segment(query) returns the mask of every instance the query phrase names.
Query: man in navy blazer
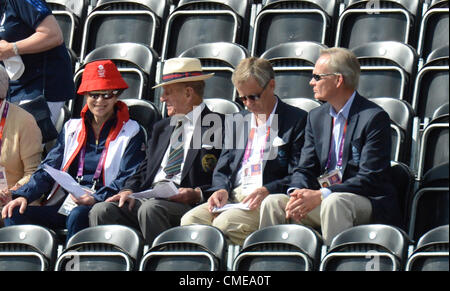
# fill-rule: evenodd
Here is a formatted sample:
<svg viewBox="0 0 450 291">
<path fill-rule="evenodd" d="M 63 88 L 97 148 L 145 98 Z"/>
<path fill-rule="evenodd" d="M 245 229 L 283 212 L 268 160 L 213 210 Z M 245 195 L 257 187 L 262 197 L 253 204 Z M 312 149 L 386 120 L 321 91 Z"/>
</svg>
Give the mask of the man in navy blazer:
<svg viewBox="0 0 450 291">
<path fill-rule="evenodd" d="M 155 123 L 150 137 L 147 143 L 146 157 L 132 176 L 127 179 L 123 188 L 120 192 L 101 203 L 96 204 L 89 214 L 90 226 L 106 224 L 121 224 L 140 229 L 144 237 L 146 244 L 151 245 L 156 236 L 173 226 L 178 226 L 182 215 L 198 203 L 205 201 L 209 198 L 207 190 L 211 185 L 213 171 L 221 152 L 224 115 L 210 112 L 203 101 L 204 81 L 213 74 L 203 74 L 200 61 L 193 58 L 175 58 L 165 61 L 163 72 L 163 82 L 155 87 L 163 86 L 161 102 L 165 102 L 169 117 Z M 173 182 L 178 189 L 178 193 L 168 199 L 154 198 L 134 198 L 131 194 L 154 188 L 158 185 Z"/>
<path fill-rule="evenodd" d="M 387 113 L 374 103 L 356 93 L 360 71 L 359 61 L 348 49 L 333 48 L 323 51 L 316 63 L 310 84 L 313 88 L 316 99 L 327 103 L 309 112 L 305 134 L 305 142 L 299 163 L 291 177 L 288 191 L 289 195 L 273 195 L 265 200 L 261 208 L 260 227 L 291 222 L 300 223 L 321 228 L 325 243 L 330 244 L 334 236 L 346 229 L 358 224 L 375 223 L 397 224 L 399 220 L 399 211 L 396 191 L 392 183 L 390 173 L 390 156 L 391 144 L 390 119 Z"/>
<path fill-rule="evenodd" d="M 300 151 L 304 141 L 304 131 L 307 113 L 300 109 L 286 104 L 274 94 L 275 84 L 273 68 L 269 62 L 263 59 L 253 58 L 247 58 L 240 63 L 233 74 L 232 80 L 242 101 L 248 109 L 226 118 L 226 125 L 224 148 L 214 171 L 212 185 L 209 190 L 214 192 L 207 202 L 191 210 L 182 217 L 181 225 L 198 224 L 211 224 L 221 229 L 232 243 L 241 245 L 247 236 L 259 227 L 259 208 L 263 199 L 271 193 L 279 193 L 285 190 L 285 184 L 282 180 L 292 172 L 300 157 Z M 229 209 L 217 215 L 212 211 L 215 207 L 219 208 L 229 203 L 241 202 L 248 206 L 249 210 L 237 209 Z"/>
</svg>

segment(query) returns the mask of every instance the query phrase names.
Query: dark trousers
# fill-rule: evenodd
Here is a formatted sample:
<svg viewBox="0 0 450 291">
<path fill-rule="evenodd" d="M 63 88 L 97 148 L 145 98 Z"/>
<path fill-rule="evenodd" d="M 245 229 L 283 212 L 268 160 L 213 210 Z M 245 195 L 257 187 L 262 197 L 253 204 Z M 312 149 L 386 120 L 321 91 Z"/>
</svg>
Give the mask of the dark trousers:
<svg viewBox="0 0 450 291">
<path fill-rule="evenodd" d="M 67 240 L 77 232 L 89 226 L 88 214 L 92 206 L 76 206 L 67 217 L 58 213 L 59 205 L 56 206 L 28 206 L 23 214 L 18 213 L 20 207 L 16 207 L 13 211 L 13 214 L 11 218 L 6 218 L 4 221 L 5 226 L 27 224 L 34 224 L 43 226 L 54 230 L 59 229 L 67 228 Z"/>
</svg>

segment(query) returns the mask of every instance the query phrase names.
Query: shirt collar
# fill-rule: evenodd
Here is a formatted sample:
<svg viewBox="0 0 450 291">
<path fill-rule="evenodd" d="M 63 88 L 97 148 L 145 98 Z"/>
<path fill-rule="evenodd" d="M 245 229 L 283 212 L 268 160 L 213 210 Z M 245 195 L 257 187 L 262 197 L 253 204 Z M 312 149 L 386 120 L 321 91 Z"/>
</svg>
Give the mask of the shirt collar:
<svg viewBox="0 0 450 291">
<path fill-rule="evenodd" d="M 350 98 L 347 101 L 340 111 L 336 113 L 333 107 L 331 105 L 329 113 L 333 118 L 337 119 L 340 115 L 344 117 L 347 121 L 349 113 L 349 112 L 355 96 L 356 95 L 356 91 L 354 91 Z"/>
<path fill-rule="evenodd" d="M 186 120 L 191 124 L 195 124 L 196 120 L 201 117 L 201 113 L 204 109 L 206 105 L 205 105 L 204 101 L 197 106 L 194 106 L 193 110 L 188 113 L 184 116 L 185 120 Z"/>
<path fill-rule="evenodd" d="M 278 98 L 276 98 L 276 102 L 270 115 L 269 116 L 268 120 L 266 122 L 265 127 L 270 126 L 273 119 L 273 117 L 276 111 L 278 103 Z M 257 128 L 256 123 L 256 117 L 254 113 L 252 112 L 251 124 L 251 128 Z"/>
</svg>

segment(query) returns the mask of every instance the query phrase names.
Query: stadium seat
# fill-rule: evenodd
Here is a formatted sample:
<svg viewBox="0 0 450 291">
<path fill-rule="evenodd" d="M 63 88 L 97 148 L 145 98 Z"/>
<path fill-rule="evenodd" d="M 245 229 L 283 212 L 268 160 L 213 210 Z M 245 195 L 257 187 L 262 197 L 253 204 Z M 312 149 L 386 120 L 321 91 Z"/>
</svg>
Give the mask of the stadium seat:
<svg viewBox="0 0 450 291">
<path fill-rule="evenodd" d="M 225 258 L 227 246 L 226 240 L 224 234 L 218 229 L 212 226 L 204 225 L 190 225 L 186 226 L 180 226 L 169 229 L 160 234 L 154 241 L 150 250 L 143 256 L 139 269 L 142 271 L 210 271 L 225 270 L 225 266 L 226 262 Z"/>
<path fill-rule="evenodd" d="M 395 41 L 407 44 L 415 45 L 416 40 L 414 39 L 416 23 L 420 8 L 419 1 L 401 0 L 393 0 L 389 1 L 383 0 L 376 1 L 370 0 L 350 0 L 342 13 L 340 14 L 337 26 L 335 42 L 335 46 L 350 48 L 350 49 L 364 43 L 379 41 Z"/>
<path fill-rule="evenodd" d="M 62 133 L 61 132 L 66 121 L 67 121 L 71 118 L 71 114 L 67 106 L 65 104 L 61 109 L 60 114 L 58 118 L 55 123 L 55 127 L 58 133 Z M 49 141 L 45 144 L 44 148 L 43 157 L 44 159 L 47 154 L 53 147 L 56 143 L 56 139 Z"/>
<path fill-rule="evenodd" d="M 16 225 L 0 228 L 0 271 L 45 271 L 52 270 L 57 256 L 57 242 L 55 233 L 51 230 L 37 225 Z"/>
<path fill-rule="evenodd" d="M 232 101 L 224 99 L 216 98 L 210 98 L 208 99 L 204 99 L 203 101 L 206 105 L 211 111 L 220 113 L 225 114 L 230 114 L 238 112 L 242 110 L 243 108 L 239 103 Z"/>
<path fill-rule="evenodd" d="M 394 181 L 394 185 L 397 192 L 401 215 L 402 219 L 399 226 L 406 232 L 408 228 L 408 217 L 409 211 L 408 206 L 409 200 L 413 194 L 415 178 L 415 174 L 410 167 L 406 164 L 401 162 L 395 161 L 391 161 L 391 171 L 392 181 Z"/>
<path fill-rule="evenodd" d="M 120 225 L 102 225 L 87 228 L 80 231 L 71 237 L 67 243 L 66 247 L 58 258 L 55 268 L 56 271 L 128 271 L 136 270 L 143 251 L 143 240 L 142 235 L 131 228 Z"/>
<path fill-rule="evenodd" d="M 124 99 L 123 102 L 128 106 L 130 117 L 130 119 L 136 120 L 145 130 L 147 136 L 146 141 L 150 137 L 152 132 L 153 124 L 161 119 L 161 114 L 158 109 L 156 105 L 151 102 L 147 100 L 137 99 Z"/>
<path fill-rule="evenodd" d="M 275 72 L 275 80 L 276 84 L 275 93 L 280 99 L 301 97 L 313 99 L 313 92 L 312 88 L 309 84 L 311 80 L 315 63 L 319 56 L 321 50 L 327 48 L 325 45 L 313 42 L 290 42 L 275 46 L 262 54 L 261 58 L 267 59 L 272 65 Z"/>
<path fill-rule="evenodd" d="M 418 56 L 414 48 L 405 44 L 393 41 L 380 41 L 360 45 L 351 49 L 359 60 L 361 67 L 361 73 L 358 88 L 358 92 L 363 96 L 368 98 L 385 97 L 390 97 L 411 102 L 410 93 L 412 85 L 417 69 Z"/>
<path fill-rule="evenodd" d="M 448 102 L 440 106 L 434 111 L 432 119 L 434 119 L 438 118 L 442 116 L 450 113 L 449 108 L 449 104 Z"/>
<path fill-rule="evenodd" d="M 408 237 L 402 230 L 392 226 L 380 224 L 371 224 L 367 225 L 359 225 L 343 231 L 334 238 L 327 253 L 321 262 L 320 271 L 397 271 L 402 270 L 407 258 L 408 245 L 411 243 Z"/>
<path fill-rule="evenodd" d="M 406 266 L 406 271 L 449 271 L 449 224 L 440 226 L 429 231 L 420 238 L 414 251 L 409 257 Z"/>
<path fill-rule="evenodd" d="M 235 101 L 237 100 L 236 91 L 231 81 L 231 77 L 235 68 L 241 61 L 249 56 L 249 54 L 246 48 L 238 44 L 224 42 L 212 43 L 200 44 L 188 49 L 180 54 L 179 57 L 191 57 L 201 59 L 203 73 L 216 73 L 212 78 L 205 80 L 206 85 L 204 94 L 204 98 L 220 98 Z"/>
<path fill-rule="evenodd" d="M 422 18 L 420 27 L 418 45 L 417 44 L 419 54 L 422 58 L 426 59 L 431 52 L 449 44 L 449 37 L 448 33 L 449 29 L 449 0 L 432 0 L 430 6 L 426 11 Z"/>
<path fill-rule="evenodd" d="M 419 118 L 421 123 L 425 126 L 438 108 L 444 104 L 449 102 L 449 46 L 447 45 L 430 53 L 425 63 L 418 73 L 415 82 L 412 104 L 414 110 Z"/>
<path fill-rule="evenodd" d="M 324 44 L 330 44 L 333 28 L 333 21 L 337 15 L 337 1 L 331 0 L 302 0 L 298 1 L 286 0 L 265 0 L 261 10 L 257 15 L 254 24 L 254 30 L 252 40 L 252 55 L 259 56 L 264 52 L 280 44 L 290 42 L 311 41 Z"/>
<path fill-rule="evenodd" d="M 296 98 L 289 98 L 283 99 L 284 102 L 290 105 L 297 107 L 306 111 L 307 112 L 317 107 L 321 106 L 321 103 L 318 101 L 312 99 L 300 97 Z"/>
<path fill-rule="evenodd" d="M 169 11 L 169 0 L 99 0 L 96 6 L 88 15 L 84 25 L 81 52 L 80 58 L 83 63 L 86 55 L 96 48 L 104 45 L 118 43 L 139 43 L 154 48 L 156 52 L 160 50 L 161 35 L 163 26 L 162 22 L 166 17 Z"/>
<path fill-rule="evenodd" d="M 449 222 L 449 164 L 448 159 L 443 161 L 443 163 L 428 170 L 424 176 L 419 181 L 419 187 L 410 201 L 409 212 L 409 227 L 408 232 L 410 237 L 415 240 L 419 239 L 421 235 L 434 228 L 441 225 L 448 224 Z M 448 143 L 447 145 L 447 152 L 448 150 Z"/>
<path fill-rule="evenodd" d="M 310 271 L 315 270 L 319 267 L 322 242 L 322 238 L 312 229 L 305 226 L 293 224 L 285 224 L 283 225 L 269 226 L 254 232 L 247 237 L 240 252 L 233 262 L 233 271 Z"/>
<path fill-rule="evenodd" d="M 180 0 L 175 8 L 168 17 L 165 29 L 162 54 L 161 53 L 162 60 L 164 60 L 178 56 L 186 50 L 199 44 L 217 42 L 225 42 L 238 43 L 244 45 L 247 38 L 248 30 L 248 22 L 250 10 L 250 0 Z"/>
<path fill-rule="evenodd" d="M 127 99 L 144 99 L 154 102 L 154 91 L 151 89 L 154 84 L 155 75 L 158 58 L 157 53 L 150 47 L 135 43 L 119 43 L 102 46 L 96 49 L 87 55 L 82 66 L 77 71 L 74 76 L 74 81 L 78 86 L 81 81 L 82 74 L 86 64 L 97 60 L 108 59 L 112 60 L 116 65 L 119 71 L 129 87 L 118 97 L 122 100 Z M 70 109 L 74 117 L 78 117 L 85 103 L 84 96 L 77 95 L 75 99 L 71 101 Z"/>
<path fill-rule="evenodd" d="M 393 99 L 395 98 L 379 97 L 370 99 L 377 104 L 387 112 L 391 120 L 392 143 L 391 154 L 391 160 L 403 162 L 409 165 L 410 161 L 410 153 L 412 141 L 412 132 L 414 112 L 410 104 L 403 100 Z"/>
</svg>

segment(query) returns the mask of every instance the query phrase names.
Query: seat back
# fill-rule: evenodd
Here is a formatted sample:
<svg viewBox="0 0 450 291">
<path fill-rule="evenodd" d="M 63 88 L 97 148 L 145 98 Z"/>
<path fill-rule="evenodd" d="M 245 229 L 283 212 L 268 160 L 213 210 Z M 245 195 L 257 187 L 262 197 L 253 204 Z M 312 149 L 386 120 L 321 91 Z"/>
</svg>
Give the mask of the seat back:
<svg viewBox="0 0 450 291">
<path fill-rule="evenodd" d="M 320 54 L 321 50 L 326 48 L 326 46 L 318 43 L 310 42 L 289 42 L 274 47 L 265 52 L 261 56 L 261 58 L 267 59 L 272 65 L 275 72 L 275 79 L 276 83 L 275 94 L 282 99 L 289 98 L 303 97 L 313 99 L 313 91 L 309 83 L 312 77 L 312 72 L 314 68 L 314 65 Z"/>
<path fill-rule="evenodd" d="M 136 121 L 145 129 L 147 138 L 151 136 L 153 125 L 157 121 L 161 120 L 161 114 L 157 106 L 151 102 L 147 100 L 137 99 L 124 99 L 123 101 L 128 107 L 130 118 Z"/>
<path fill-rule="evenodd" d="M 299 97 L 297 98 L 289 98 L 283 99 L 283 103 L 284 102 L 290 105 L 297 107 L 306 111 L 307 112 L 311 111 L 311 110 L 320 106 L 321 106 L 321 103 L 318 101 L 312 99 Z"/>
<path fill-rule="evenodd" d="M 246 36 L 248 33 L 248 23 L 250 8 L 250 0 L 220 0 L 216 1 L 210 0 L 180 0 L 175 10 L 171 12 L 167 20 L 165 29 L 163 50 L 161 56 L 163 61 L 164 60 L 178 56 L 183 52 L 199 44 L 218 42 L 230 42 L 245 45 Z"/>
<path fill-rule="evenodd" d="M 413 193 L 415 175 L 409 166 L 404 163 L 396 161 L 391 161 L 391 171 L 392 181 L 395 181 L 394 186 L 396 187 L 401 214 L 402 219 L 401 224 L 401 228 L 406 231 L 408 226 L 408 213 L 409 211 L 408 206 L 408 202 Z"/>
<path fill-rule="evenodd" d="M 242 107 L 239 103 L 232 101 L 224 99 L 216 98 L 210 98 L 208 99 L 204 99 L 203 101 L 206 105 L 211 111 L 220 113 L 225 114 L 232 114 L 240 111 L 244 109 Z"/>
<path fill-rule="evenodd" d="M 378 224 L 372 224 L 368 225 L 359 225 L 343 231 L 332 240 L 329 250 L 326 255 L 322 260 L 320 270 L 332 270 L 337 271 L 350 270 L 354 271 L 357 270 L 361 271 L 378 270 L 384 271 L 393 270 L 399 270 L 402 268 L 407 256 L 408 245 L 410 241 L 406 234 L 401 230 L 393 226 Z"/>
<path fill-rule="evenodd" d="M 39 271 L 50 270 L 53 268 L 57 254 L 57 241 L 56 236 L 53 231 L 43 227 L 35 225 L 15 225 L 1 228 L 0 231 L 0 270 L 5 271 Z"/>
<path fill-rule="evenodd" d="M 190 225 L 186 226 L 180 226 L 168 229 L 155 238 L 153 242 L 152 247 L 144 256 L 141 262 L 140 270 L 190 271 L 194 271 L 217 270 L 225 268 L 225 257 L 227 246 L 226 240 L 224 234 L 218 229 L 214 227 L 206 225 Z"/>
<path fill-rule="evenodd" d="M 80 231 L 70 238 L 63 253 L 59 257 L 55 269 L 60 271 L 67 270 L 95 271 L 130 270 L 137 269 L 138 263 L 142 255 L 143 249 L 143 240 L 142 235 L 133 229 L 122 225 L 103 225 L 86 228 Z"/>
<path fill-rule="evenodd" d="M 254 26 L 252 46 L 252 55 L 259 56 L 263 53 L 271 48 L 283 43 L 306 41 L 310 41 L 328 45 L 331 37 L 333 20 L 337 13 L 337 1 L 331 0 L 304 0 L 298 1 L 268 0 L 263 2 L 263 5 L 256 17 Z"/>
<path fill-rule="evenodd" d="M 233 269 L 237 271 L 285 271 L 314 270 L 318 265 L 320 261 L 320 252 L 322 244 L 322 239 L 315 231 L 308 227 L 294 224 L 290 225 L 286 224 L 267 227 L 254 232 L 247 237 L 239 254 L 235 259 Z"/>
</svg>

